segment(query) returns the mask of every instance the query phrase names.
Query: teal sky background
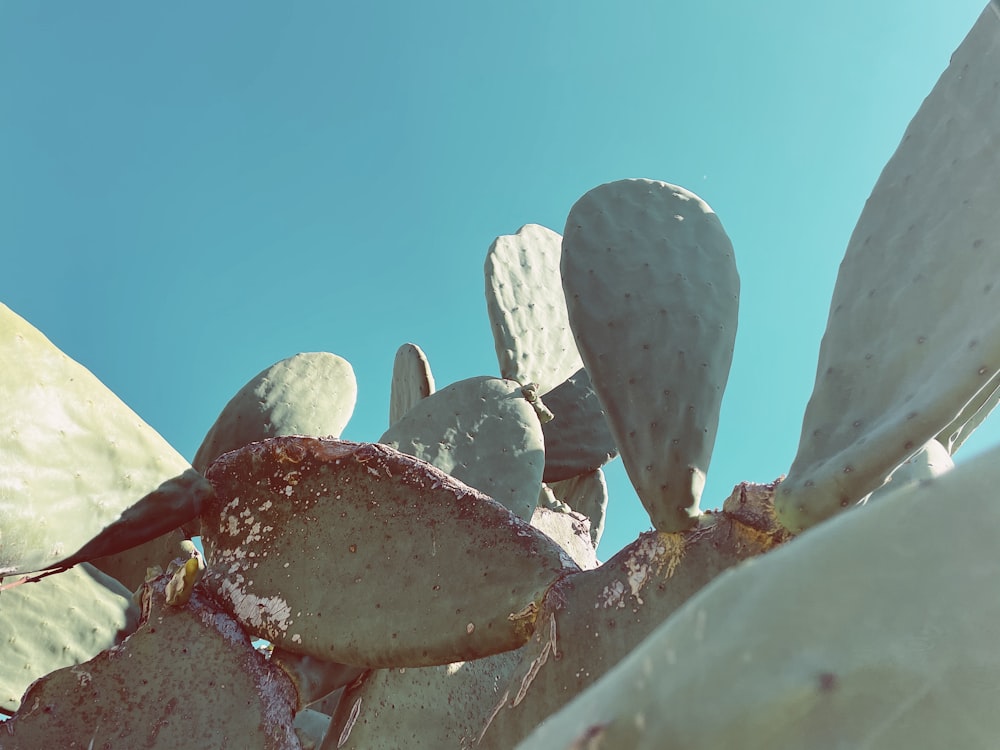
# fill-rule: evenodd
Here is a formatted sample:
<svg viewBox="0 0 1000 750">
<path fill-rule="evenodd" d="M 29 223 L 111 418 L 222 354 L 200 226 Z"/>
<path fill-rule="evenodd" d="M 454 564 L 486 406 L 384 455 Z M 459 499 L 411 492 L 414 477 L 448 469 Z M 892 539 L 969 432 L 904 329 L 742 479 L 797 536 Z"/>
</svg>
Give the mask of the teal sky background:
<svg viewBox="0 0 1000 750">
<path fill-rule="evenodd" d="M 717 507 L 739 480 L 768 481 L 785 472 L 794 456 L 839 262 L 866 198 L 909 121 L 985 5 L 985 0 L 848 0 L 834 4 L 778 0 L 747 3 L 528 1 L 395 3 L 127 2 L 0 2 L 0 299 L 97 376 L 189 459 L 227 400 L 259 370 L 299 351 L 331 351 L 351 361 L 359 381 L 359 405 L 344 438 L 375 441 L 386 427 L 393 353 L 405 341 L 424 348 L 439 385 L 498 371 L 483 294 L 483 260 L 492 239 L 533 221 L 561 232 L 570 206 L 588 189 L 610 180 L 641 176 L 676 183 L 698 193 L 717 211 L 734 244 L 742 285 L 739 334 L 703 507 Z M 601 555 L 604 560 L 650 525 L 617 460 L 609 467 L 610 509 Z M 1000 441 L 995 417 L 962 450 L 962 459 Z"/>
</svg>

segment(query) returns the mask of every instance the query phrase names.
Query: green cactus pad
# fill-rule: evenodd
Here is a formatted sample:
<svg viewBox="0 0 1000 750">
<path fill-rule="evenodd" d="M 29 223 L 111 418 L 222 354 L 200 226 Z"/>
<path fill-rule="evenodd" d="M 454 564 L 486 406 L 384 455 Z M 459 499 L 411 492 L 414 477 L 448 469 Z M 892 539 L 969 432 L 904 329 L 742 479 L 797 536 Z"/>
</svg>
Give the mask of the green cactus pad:
<svg viewBox="0 0 1000 750">
<path fill-rule="evenodd" d="M 201 500 L 211 491 L 206 482 L 195 474 L 179 454 L 85 368 L 62 353 L 36 329 L 0 303 L 0 362 L 5 362 L 0 381 L 0 459 L 5 471 L 0 481 L 0 576 L 48 569 L 63 562 L 114 553 L 146 541 L 183 523 L 198 514 Z M 78 554 L 85 545 L 114 523 L 122 523 L 115 533 L 107 534 L 84 555 Z"/>
<path fill-rule="evenodd" d="M 545 403 L 555 417 L 542 425 L 545 445 L 545 463 L 543 480 L 550 483 L 568 479 L 600 468 L 617 455 L 617 449 L 600 402 L 585 369 L 581 368 L 569 378 L 549 392 L 545 398 Z"/>
<path fill-rule="evenodd" d="M 19 712 L 0 729 L 0 746 L 5 750 L 36 750 L 40 748 L 145 748 L 168 750 L 179 748 L 223 748 L 292 750 L 301 746 L 292 728 L 295 694 L 289 679 L 257 653 L 239 626 L 196 589 L 186 607 L 167 607 L 163 595 L 168 576 L 164 575 L 144 586 L 142 626 L 124 642 L 83 664 L 58 670 L 36 682 L 25 695 Z"/>
<path fill-rule="evenodd" d="M 502 695 L 482 743 L 484 748 L 510 748 L 546 718 L 610 670 L 680 606 L 724 570 L 772 548 L 776 539 L 727 516 L 705 517 L 706 526 L 684 533 L 647 532 L 597 569 L 562 578 L 547 595 L 539 613 L 536 630 Z M 757 503 L 769 503 L 774 486 L 761 484 Z"/>
<path fill-rule="evenodd" d="M 604 474 L 600 468 L 563 481 L 550 483 L 550 487 L 555 497 L 577 512 L 587 517 L 590 522 L 590 533 L 593 545 L 596 549 L 603 534 L 608 502 L 608 490 Z"/>
<path fill-rule="evenodd" d="M 1000 597 L 995 595 L 1000 569 L 996 540 L 1000 514 L 995 491 L 1000 482 L 1000 450 L 994 450 L 936 479 L 890 494 L 883 501 L 829 521 L 754 562 L 724 574 L 688 602 L 605 677 L 537 729 L 519 750 L 561 750 L 573 747 L 661 749 L 667 737 L 671 746 L 688 750 L 802 748 L 810 750 L 928 748 L 995 749 L 1000 730 L 995 687 L 1000 681 Z"/>
<path fill-rule="evenodd" d="M 523 383 L 537 382 L 539 395 L 544 395 L 583 366 L 569 324 L 559 270 L 562 237 L 557 233 L 537 224 L 527 224 L 514 235 L 499 236 L 490 246 L 485 264 L 487 310 L 493 334 L 502 377 Z"/>
<path fill-rule="evenodd" d="M 970 422 L 985 404 L 987 412 L 996 402 L 997 375 L 1000 370 L 1000 153 L 1000 44 L 1000 18 L 991 4 L 952 57 L 951 62 L 910 123 L 900 145 L 883 170 L 852 235 L 837 280 L 820 352 L 815 386 L 805 413 L 798 451 L 775 505 L 782 521 L 792 531 L 807 528 L 858 502 L 882 484 L 892 470 L 936 435 L 947 445 L 963 420 L 965 437 L 978 422 Z"/>
<path fill-rule="evenodd" d="M 212 462 L 222 454 L 260 440 L 285 435 L 339 436 L 353 414 L 357 396 L 357 385 L 352 366 L 341 357 L 327 352 L 298 353 L 265 369 L 243 386 L 224 408 L 202 442 L 192 463 L 197 470 L 204 473 Z"/>
<path fill-rule="evenodd" d="M 537 603 L 565 567 L 576 569 L 559 546 L 489 498 L 430 465 L 382 445 L 289 436 L 256 443 L 221 457 L 207 472 L 218 494 L 201 518 L 208 569 L 202 584 L 211 588 L 250 633 L 291 651 L 356 666 L 428 666 L 484 656 L 518 647 L 531 635 Z"/>
<path fill-rule="evenodd" d="M 138 611 L 132 602 L 131 593 L 122 584 L 85 563 L 55 575 L 48 576 L 38 581 L 11 587 L 0 595 L 0 709 L 10 713 L 17 710 L 22 695 L 31 682 L 55 670 L 89 660 L 105 649 L 114 646 L 137 627 Z M 19 579 L 15 577 L 4 581 L 11 584 Z M 4 744 L 0 728 L 0 748 Z"/>
<path fill-rule="evenodd" d="M 417 344 L 407 343 L 399 347 L 395 355 L 391 385 L 389 416 L 389 425 L 393 424 L 401 418 L 417 403 L 435 392 L 435 383 L 427 357 Z"/>
<path fill-rule="evenodd" d="M 524 520 L 530 521 L 538 500 L 545 460 L 542 428 L 532 406 L 522 394 L 520 385 L 513 381 L 487 377 L 477 377 L 455 383 L 424 399 L 384 433 L 378 442 L 425 461 L 495 499 Z"/>
<path fill-rule="evenodd" d="M 732 359 L 737 322 L 739 281 L 730 242 L 716 214 L 697 196 L 677 186 L 650 180 L 621 180 L 596 187 L 576 202 L 568 217 L 563 241 L 562 276 L 570 321 L 584 363 L 603 406 L 626 470 L 655 528 L 668 533 L 694 526 L 717 431 L 720 406 Z"/>
</svg>

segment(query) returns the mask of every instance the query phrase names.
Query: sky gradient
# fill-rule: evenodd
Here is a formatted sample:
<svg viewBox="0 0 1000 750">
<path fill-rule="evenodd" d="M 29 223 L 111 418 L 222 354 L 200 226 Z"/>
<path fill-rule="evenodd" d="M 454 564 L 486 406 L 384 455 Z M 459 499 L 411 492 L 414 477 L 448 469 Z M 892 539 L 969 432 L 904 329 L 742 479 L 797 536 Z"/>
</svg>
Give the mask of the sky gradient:
<svg viewBox="0 0 1000 750">
<path fill-rule="evenodd" d="M 717 507 L 739 480 L 769 481 L 786 471 L 794 456 L 839 261 L 866 198 L 909 121 L 985 5 L 984 0 L 893 0 L 808 4 L 782 0 L 740 4 L 644 2 L 367 3 L 28 3 L 0 0 L 0 299 L 92 371 L 190 460 L 227 399 L 264 367 L 300 351 L 331 351 L 351 361 L 359 382 L 359 403 L 344 438 L 375 441 L 386 428 L 392 359 L 400 343 L 415 342 L 427 352 L 438 386 L 498 370 L 483 294 L 483 260 L 493 238 L 535 222 L 560 232 L 577 197 L 598 184 L 630 176 L 665 180 L 693 190 L 715 208 L 732 240 L 742 281 L 739 334 L 703 507 Z M 650 526 L 618 460 L 609 467 L 610 507 L 602 560 Z M 963 460 L 1000 440 L 995 417 L 962 450 Z"/>
</svg>

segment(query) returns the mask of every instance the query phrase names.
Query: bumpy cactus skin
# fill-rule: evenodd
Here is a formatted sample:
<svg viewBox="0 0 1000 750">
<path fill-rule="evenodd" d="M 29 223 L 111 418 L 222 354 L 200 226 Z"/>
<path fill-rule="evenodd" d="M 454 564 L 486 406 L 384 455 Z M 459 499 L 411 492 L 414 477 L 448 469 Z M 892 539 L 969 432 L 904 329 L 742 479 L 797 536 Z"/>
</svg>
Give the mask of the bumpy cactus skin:
<svg viewBox="0 0 1000 750">
<path fill-rule="evenodd" d="M 422 400 L 384 433 L 379 441 L 401 452 L 426 461 L 463 482 L 489 495 L 527 522 L 531 519 L 540 491 L 545 460 L 542 428 L 532 406 L 521 394 L 521 387 L 516 381 L 479 376 L 455 383 Z"/>
<path fill-rule="evenodd" d="M 259 440 L 288 435 L 339 436 L 353 413 L 357 396 L 357 386 L 352 366 L 341 357 L 327 352 L 299 353 L 270 366 L 251 379 L 226 405 L 202 442 L 192 463 L 197 470 L 204 473 L 212 462 L 221 455 Z"/>
<path fill-rule="evenodd" d="M 656 529 L 666 532 L 679 531 L 696 525 L 700 498 L 715 439 L 721 402 L 732 359 L 737 322 L 739 283 L 731 244 L 717 216 L 705 202 L 685 189 L 653 180 L 621 180 L 589 190 L 571 209 L 564 234 L 561 268 L 570 320 L 582 358 L 604 409 L 628 474 Z"/>
<path fill-rule="evenodd" d="M 131 598 L 131 592 L 116 580 L 86 563 L 34 583 L 17 586 L 0 594 L 0 641 L 2 653 L 0 660 L 0 708 L 11 713 L 18 708 L 21 696 L 30 683 L 56 669 L 81 663 L 116 645 L 136 628 L 139 613 Z M 0 748 L 3 743 L 0 729 Z"/>
<path fill-rule="evenodd" d="M 953 56 L 950 64 L 909 125 L 902 141 L 883 171 L 853 233 L 839 273 L 820 353 L 815 387 L 805 413 L 798 452 L 776 503 L 777 513 L 790 530 L 802 530 L 854 504 L 881 485 L 893 470 L 935 435 L 954 449 L 969 432 L 958 419 L 977 420 L 995 404 L 1000 362 L 1000 154 L 1000 15 L 991 3 Z"/>
<path fill-rule="evenodd" d="M 543 395 L 577 371 L 582 365 L 569 324 L 560 278 L 561 235 L 540 225 L 529 224 L 520 228 L 516 234 L 498 237 L 488 250 L 485 266 L 487 309 L 494 337 L 501 375 L 523 384 L 537 382 L 539 395 Z"/>
</svg>

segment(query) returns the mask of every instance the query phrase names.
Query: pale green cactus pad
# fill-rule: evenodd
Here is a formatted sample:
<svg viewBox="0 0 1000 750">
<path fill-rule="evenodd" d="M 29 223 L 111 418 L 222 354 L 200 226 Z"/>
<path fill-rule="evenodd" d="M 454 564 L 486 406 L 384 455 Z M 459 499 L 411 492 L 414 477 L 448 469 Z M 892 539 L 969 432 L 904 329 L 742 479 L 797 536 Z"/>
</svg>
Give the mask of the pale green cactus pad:
<svg viewBox="0 0 1000 750">
<path fill-rule="evenodd" d="M 587 517 L 590 522 L 590 534 L 595 550 L 603 534 L 608 503 L 608 489 L 604 473 L 600 468 L 595 470 L 563 481 L 551 483 L 550 487 L 557 500 L 564 503 L 577 512 Z"/>
<path fill-rule="evenodd" d="M 798 451 L 775 505 L 781 519 L 793 532 L 813 525 L 854 504 L 881 485 L 893 469 L 937 435 L 946 446 L 964 438 L 996 402 L 997 376 L 1000 366 L 1000 173 L 1000 18 L 992 3 L 954 54 L 951 63 L 912 120 L 900 144 L 882 172 L 853 233 L 838 276 L 820 352 L 815 386 L 805 413 Z"/>
<path fill-rule="evenodd" d="M 65 561 L 111 554 L 146 541 L 196 516 L 209 486 L 191 470 L 190 466 L 173 448 L 86 369 L 55 347 L 42 333 L 0 303 L 0 362 L 5 363 L 0 377 L 0 452 L 5 470 L 0 478 L 0 576 L 46 569 Z M 110 526 L 127 520 L 125 515 L 138 523 L 123 523 L 116 532 L 92 541 Z M 77 554 L 90 542 L 88 554 Z"/>
<path fill-rule="evenodd" d="M 542 721 L 603 676 L 686 601 L 722 571 L 772 548 L 782 537 L 745 524 L 739 519 L 741 508 L 736 513 L 703 517 L 704 527 L 682 533 L 646 532 L 599 568 L 563 578 L 550 589 L 541 608 L 535 633 L 523 651 L 521 661 L 501 694 L 481 746 L 501 750 L 512 747 Z M 774 485 L 740 485 L 745 500 L 757 508 L 770 507 Z"/>
<path fill-rule="evenodd" d="M 218 456 L 259 440 L 286 435 L 339 436 L 353 414 L 357 396 L 357 385 L 352 366 L 341 357 L 327 352 L 299 353 L 278 362 L 262 371 L 247 383 L 226 405 L 204 439 L 195 456 L 193 466 L 203 473 Z"/>
<path fill-rule="evenodd" d="M 667 737 L 671 746 L 688 750 L 806 748 L 811 750 L 929 748 L 993 749 L 1000 735 L 995 686 L 1000 684 L 1000 597 L 995 595 L 1000 566 L 996 541 L 1000 515 L 995 491 L 1000 482 L 1000 450 L 996 449 L 936 479 L 890 494 L 883 501 L 829 521 L 758 560 L 724 574 L 688 602 L 605 677 L 538 728 L 519 748 L 526 750 L 559 750 L 582 747 L 660 749 Z"/>
<path fill-rule="evenodd" d="M 435 392 L 435 383 L 428 359 L 420 347 L 411 343 L 404 343 L 395 353 L 391 385 L 389 415 L 389 425 L 394 424 L 422 399 L 427 397 Z"/>
<path fill-rule="evenodd" d="M 516 234 L 497 237 L 489 248 L 485 264 L 487 310 L 493 334 L 502 377 L 524 383 L 537 382 L 539 395 L 543 395 L 576 372 L 582 364 L 569 324 L 560 275 L 561 235 L 540 225 L 529 224 L 520 228 Z"/>
<path fill-rule="evenodd" d="M 379 442 L 429 463 L 498 501 L 525 521 L 530 521 L 540 491 L 545 460 L 544 439 L 541 426 L 532 406 L 525 398 L 517 382 L 489 377 L 475 377 L 455 383 L 422 400 L 383 434 Z"/>
<path fill-rule="evenodd" d="M 292 750 L 301 746 L 292 728 L 295 702 L 294 688 L 283 672 L 271 666 L 253 647 L 239 626 L 197 590 L 186 607 L 168 607 L 163 598 L 168 576 L 164 575 L 144 586 L 142 626 L 123 643 L 81 664 L 56 671 L 35 683 L 25 695 L 20 711 L 0 729 L 0 747 L 4 750 L 36 750 L 40 748 L 150 748 L 154 750 L 175 750 L 179 748 L 229 748 L 273 750 Z"/>
<path fill-rule="evenodd" d="M 577 569 L 557 544 L 488 497 L 422 461 L 382 445 L 302 437 L 285 437 L 259 442 L 221 457 L 207 472 L 218 493 L 202 517 L 203 542 L 209 567 L 203 580 L 251 634 L 290 651 L 357 666 L 428 666 L 484 656 L 521 646 L 530 635 L 540 598 L 565 568 Z"/>
<path fill-rule="evenodd" d="M 0 593 L 0 710 L 12 713 L 18 708 L 22 694 L 34 680 L 55 670 L 89 660 L 105 649 L 113 647 L 136 628 L 139 614 L 129 591 L 122 584 L 85 563 L 35 582 L 14 586 Z M 15 582 L 17 577 L 5 579 L 6 584 Z M 4 745 L 0 726 L 0 748 Z"/>
<path fill-rule="evenodd" d="M 570 321 L 582 358 L 604 409 L 626 470 L 655 528 L 668 533 L 694 526 L 715 439 L 722 397 L 730 369 L 737 324 L 739 283 L 731 244 L 716 214 L 698 196 L 677 186 L 650 180 L 623 180 L 595 187 L 576 202 L 568 217 L 563 241 L 562 275 Z"/>
<path fill-rule="evenodd" d="M 585 369 L 581 368 L 565 381 L 554 388 L 545 396 L 545 404 L 555 417 L 542 425 L 545 445 L 545 463 L 543 480 L 550 483 L 571 478 L 600 468 L 617 455 L 617 449 L 600 402 Z"/>
</svg>

